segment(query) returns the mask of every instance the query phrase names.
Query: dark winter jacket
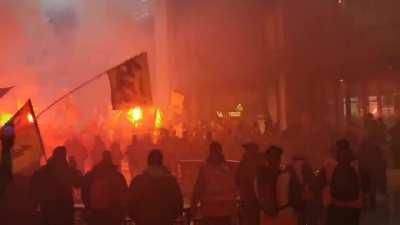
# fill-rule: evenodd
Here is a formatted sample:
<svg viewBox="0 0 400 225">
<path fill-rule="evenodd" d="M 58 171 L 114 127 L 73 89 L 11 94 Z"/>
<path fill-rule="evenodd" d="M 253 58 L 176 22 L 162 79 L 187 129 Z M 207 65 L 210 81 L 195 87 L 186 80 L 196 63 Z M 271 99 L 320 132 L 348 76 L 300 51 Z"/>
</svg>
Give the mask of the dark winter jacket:
<svg viewBox="0 0 400 225">
<path fill-rule="evenodd" d="M 177 217 L 182 213 L 183 207 L 183 201 L 179 185 L 177 181 L 164 166 L 151 166 L 141 174 L 134 178 L 130 186 L 129 195 L 129 215 L 137 225 L 172 225 Z"/>
</svg>

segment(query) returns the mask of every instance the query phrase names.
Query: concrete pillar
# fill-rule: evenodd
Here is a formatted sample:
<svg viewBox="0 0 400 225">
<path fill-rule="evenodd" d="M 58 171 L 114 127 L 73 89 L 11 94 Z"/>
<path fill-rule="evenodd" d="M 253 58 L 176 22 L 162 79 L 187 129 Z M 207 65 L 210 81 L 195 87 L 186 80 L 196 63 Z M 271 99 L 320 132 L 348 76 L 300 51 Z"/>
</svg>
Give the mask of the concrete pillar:
<svg viewBox="0 0 400 225">
<path fill-rule="evenodd" d="M 285 130 L 286 129 L 288 125 L 287 118 L 287 89 L 286 78 L 286 74 L 282 74 L 279 78 L 278 83 L 278 102 L 280 128 L 281 130 Z"/>
<path fill-rule="evenodd" d="M 168 57 L 169 53 L 168 46 L 168 9 L 167 0 L 156 0 L 154 3 L 154 31 L 155 51 L 154 55 L 155 63 L 155 74 L 153 77 L 153 94 L 154 104 L 160 107 L 164 110 L 167 110 L 170 102 L 171 85 L 173 82 L 169 73 L 169 64 Z"/>
</svg>

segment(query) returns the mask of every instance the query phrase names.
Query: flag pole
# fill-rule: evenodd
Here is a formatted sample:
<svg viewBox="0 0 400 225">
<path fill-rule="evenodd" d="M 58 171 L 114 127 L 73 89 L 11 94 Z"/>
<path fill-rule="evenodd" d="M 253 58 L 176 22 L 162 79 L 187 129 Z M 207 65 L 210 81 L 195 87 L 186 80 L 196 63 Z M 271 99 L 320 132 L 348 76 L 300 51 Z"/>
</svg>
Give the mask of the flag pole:
<svg viewBox="0 0 400 225">
<path fill-rule="evenodd" d="M 33 106 L 31 99 L 30 98 L 28 102 L 30 110 L 33 114 L 33 116 L 35 128 L 39 136 L 40 142 L 41 147 L 43 152 L 42 153 L 46 161 L 48 160 L 48 158 L 46 152 L 45 146 L 43 140 L 40 129 L 39 128 L 39 127 L 36 115 L 35 114 Z"/>
<path fill-rule="evenodd" d="M 65 98 L 74 93 L 98 79 L 107 74 L 112 69 L 108 69 L 110 70 L 105 71 L 82 83 L 78 86 L 60 97 L 44 109 L 39 113 L 38 112 L 37 119 L 38 119 L 44 114 L 48 111 L 53 107 L 65 99 Z M 115 68 L 124 64 L 131 59 L 131 58 L 127 60 L 126 60 L 118 65 L 113 67 L 114 68 Z M 141 54 L 145 54 L 147 53 L 143 53 Z"/>
<path fill-rule="evenodd" d="M 53 107 L 62 101 L 69 96 L 74 93 L 98 79 L 107 74 L 107 72 L 103 72 L 84 82 L 79 85 L 65 94 L 60 97 L 53 102 L 39 113 L 38 112 L 37 119 L 38 119 L 44 114 L 50 110 Z"/>
</svg>

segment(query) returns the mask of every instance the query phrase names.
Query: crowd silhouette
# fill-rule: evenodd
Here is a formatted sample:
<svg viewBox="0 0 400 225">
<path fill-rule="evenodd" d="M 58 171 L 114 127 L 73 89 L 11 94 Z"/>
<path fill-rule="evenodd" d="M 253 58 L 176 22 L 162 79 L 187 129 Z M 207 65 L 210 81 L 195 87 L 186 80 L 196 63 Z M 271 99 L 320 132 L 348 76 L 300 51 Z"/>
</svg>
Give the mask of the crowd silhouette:
<svg viewBox="0 0 400 225">
<path fill-rule="evenodd" d="M 94 147 L 89 153 L 79 139 L 73 137 L 63 146 L 55 147 L 51 157 L 28 179 L 22 181 L 17 175 L 13 176 L 11 153 L 15 136 L 7 134 L 5 129 L 1 135 L 2 151 L 0 178 L 1 211 L 0 218 L 3 224 L 71 225 L 76 223 L 92 225 L 117 225 L 131 223 L 138 225 L 169 225 L 180 224 L 233 225 L 360 225 L 363 209 L 368 208 L 373 209 L 377 207 L 377 196 L 387 194 L 386 159 L 380 147 L 385 143 L 390 143 L 385 136 L 386 129 L 379 121 L 369 117 L 365 127 L 366 133 L 363 140 L 359 142 L 359 150 L 364 154 L 356 154 L 351 138 L 337 140 L 332 147 L 330 153 L 317 169 L 302 152 L 293 153 L 288 161 L 284 148 L 274 145 L 269 145 L 263 149 L 258 143 L 250 141 L 238 146 L 244 150 L 239 163 L 233 164 L 226 160 L 225 148 L 210 135 L 206 135 L 200 146 L 208 146 L 208 153 L 196 157 L 205 159 L 199 169 L 190 197 L 184 195 L 175 168 L 170 167 L 178 162 L 171 153 L 173 146 L 163 142 L 160 149 L 149 140 L 144 139 L 140 142 L 135 134 L 124 152 L 119 142 L 112 142 L 109 151 L 100 137 L 96 137 Z M 131 178 L 127 179 L 122 170 L 122 163 L 127 156 L 128 168 Z M 397 138 L 399 130 L 397 123 L 387 134 Z M 398 140 L 392 139 L 390 149 L 395 153 Z M 76 201 L 76 190 L 80 191 L 81 207 Z M 18 182 L 25 183 L 26 190 L 18 189 Z M 89 169 L 85 168 L 85 163 L 89 159 L 93 166 Z M 78 208 L 83 209 L 77 220 Z M 153 147 L 142 151 L 147 146 Z M 13 193 L 16 197 L 8 198 Z M 398 163 L 395 157 L 394 164 Z"/>
</svg>

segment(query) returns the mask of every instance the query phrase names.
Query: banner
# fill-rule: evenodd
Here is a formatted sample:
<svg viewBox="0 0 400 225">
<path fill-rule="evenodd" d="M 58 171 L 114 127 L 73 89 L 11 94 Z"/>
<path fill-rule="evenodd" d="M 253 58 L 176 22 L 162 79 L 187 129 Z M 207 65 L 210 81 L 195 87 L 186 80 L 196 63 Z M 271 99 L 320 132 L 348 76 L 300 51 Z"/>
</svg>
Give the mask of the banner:
<svg viewBox="0 0 400 225">
<path fill-rule="evenodd" d="M 13 85 L 12 87 L 0 88 L 0 98 L 1 98 L 5 95 L 12 89 L 15 87 Z"/>
<path fill-rule="evenodd" d="M 147 56 L 147 53 L 142 53 L 111 69 L 107 73 L 110 82 L 111 92 L 111 98 L 114 111 L 115 110 L 124 110 L 132 108 L 135 106 L 149 105 L 152 104 L 152 98 L 150 78 Z"/>
<path fill-rule="evenodd" d="M 44 153 L 44 148 L 34 111 L 30 100 L 5 124 L 12 124 L 14 127 L 15 137 L 15 142 L 14 146 L 12 150 L 12 156 L 13 174 L 32 175 L 35 170 L 39 168 L 40 164 L 40 160 Z"/>
</svg>

